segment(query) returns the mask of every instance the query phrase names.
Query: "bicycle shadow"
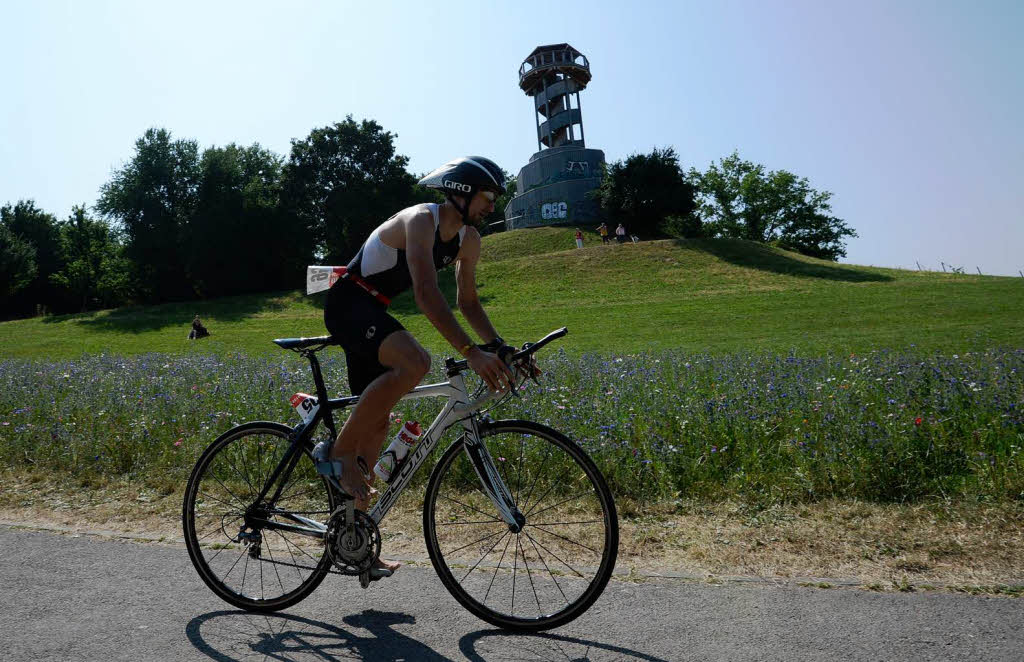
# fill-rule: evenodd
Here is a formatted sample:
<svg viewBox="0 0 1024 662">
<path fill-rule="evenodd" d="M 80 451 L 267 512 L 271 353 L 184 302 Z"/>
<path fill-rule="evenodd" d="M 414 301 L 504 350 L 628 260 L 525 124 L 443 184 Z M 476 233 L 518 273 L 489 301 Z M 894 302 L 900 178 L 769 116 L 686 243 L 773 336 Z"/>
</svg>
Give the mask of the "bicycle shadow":
<svg viewBox="0 0 1024 662">
<path fill-rule="evenodd" d="M 319 660 L 364 660 L 374 662 L 396 662 L 400 660 L 439 661 L 452 659 L 391 627 L 400 624 L 415 624 L 416 617 L 403 613 L 368 610 L 342 618 L 348 628 L 369 631 L 369 636 L 358 635 L 342 627 L 291 614 L 259 614 L 236 610 L 224 610 L 206 613 L 193 618 L 186 626 L 186 636 L 199 653 L 218 662 L 236 662 L 255 658 L 286 661 Z M 633 660 L 649 662 L 668 662 L 668 660 L 621 646 L 570 636 L 551 633 L 518 633 L 488 628 L 466 634 L 458 641 L 459 650 L 467 659 L 482 662 L 496 660 L 556 660 L 600 662 L 606 660 Z"/>
<path fill-rule="evenodd" d="M 288 661 L 313 660 L 366 660 L 376 662 L 395 662 L 399 660 L 418 660 L 433 661 L 450 660 L 426 645 L 392 628 L 395 624 L 414 624 L 415 617 L 402 613 L 365 610 L 360 614 L 349 615 L 342 619 L 348 627 L 369 631 L 369 636 L 358 635 L 335 625 L 289 614 L 259 614 L 236 610 L 223 610 L 200 615 L 192 619 L 186 626 L 186 636 L 195 648 L 210 659 L 226 662 L 233 662 L 255 658 Z"/>
<path fill-rule="evenodd" d="M 548 632 L 536 633 L 521 633 L 498 630 L 482 630 L 464 635 L 459 642 L 459 649 L 467 659 L 478 662 L 513 659 L 520 660 L 564 660 L 568 662 L 596 662 L 613 660 L 659 662 L 670 662 L 665 659 L 620 646 Z M 513 650 L 515 658 L 508 657 Z"/>
</svg>

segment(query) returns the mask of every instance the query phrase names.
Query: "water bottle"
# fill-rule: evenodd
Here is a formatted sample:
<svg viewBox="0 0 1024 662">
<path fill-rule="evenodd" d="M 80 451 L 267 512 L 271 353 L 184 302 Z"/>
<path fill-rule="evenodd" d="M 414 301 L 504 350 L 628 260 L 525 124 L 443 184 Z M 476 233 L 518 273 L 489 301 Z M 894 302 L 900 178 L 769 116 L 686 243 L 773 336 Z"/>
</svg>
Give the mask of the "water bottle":
<svg viewBox="0 0 1024 662">
<path fill-rule="evenodd" d="M 374 468 L 375 473 L 386 482 L 390 483 L 396 469 L 407 455 L 412 447 L 422 434 L 421 426 L 415 421 L 407 421 L 381 456 Z"/>
</svg>

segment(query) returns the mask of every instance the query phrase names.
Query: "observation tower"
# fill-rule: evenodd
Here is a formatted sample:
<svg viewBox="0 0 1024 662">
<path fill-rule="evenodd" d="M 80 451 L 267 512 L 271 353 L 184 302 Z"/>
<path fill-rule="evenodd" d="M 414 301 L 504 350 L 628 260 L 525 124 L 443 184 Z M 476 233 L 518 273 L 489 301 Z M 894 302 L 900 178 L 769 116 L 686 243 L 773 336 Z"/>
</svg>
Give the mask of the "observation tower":
<svg viewBox="0 0 1024 662">
<path fill-rule="evenodd" d="M 538 46 L 523 62 L 519 71 L 519 87 L 532 99 L 537 130 L 537 151 L 519 172 L 517 179 L 517 194 L 505 209 L 506 229 L 544 225 L 596 223 L 600 220 L 599 204 L 585 195 L 600 185 L 604 155 L 602 150 L 589 149 L 585 146 L 580 94 L 591 80 L 589 63 L 586 57 L 567 43 Z"/>
</svg>

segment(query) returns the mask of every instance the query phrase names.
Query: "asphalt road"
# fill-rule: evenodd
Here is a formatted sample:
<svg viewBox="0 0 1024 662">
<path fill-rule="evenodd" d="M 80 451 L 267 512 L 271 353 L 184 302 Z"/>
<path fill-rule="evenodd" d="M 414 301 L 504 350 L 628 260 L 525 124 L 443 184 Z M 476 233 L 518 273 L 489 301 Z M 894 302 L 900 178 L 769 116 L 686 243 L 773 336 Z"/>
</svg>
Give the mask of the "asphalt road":
<svg viewBox="0 0 1024 662">
<path fill-rule="evenodd" d="M 0 655 L 3 660 L 396 660 L 672 660 L 1024 660 L 1024 600 L 935 593 L 887 594 L 848 589 L 820 589 L 758 583 L 712 585 L 667 579 L 638 584 L 613 581 L 593 608 L 575 622 L 544 635 L 510 635 L 497 630 L 465 612 L 445 590 L 429 567 L 410 567 L 364 591 L 353 581 L 332 575 L 303 603 L 275 616 L 245 614 L 220 601 L 202 583 L 181 546 L 134 543 L 20 530 L 0 526 Z"/>
</svg>

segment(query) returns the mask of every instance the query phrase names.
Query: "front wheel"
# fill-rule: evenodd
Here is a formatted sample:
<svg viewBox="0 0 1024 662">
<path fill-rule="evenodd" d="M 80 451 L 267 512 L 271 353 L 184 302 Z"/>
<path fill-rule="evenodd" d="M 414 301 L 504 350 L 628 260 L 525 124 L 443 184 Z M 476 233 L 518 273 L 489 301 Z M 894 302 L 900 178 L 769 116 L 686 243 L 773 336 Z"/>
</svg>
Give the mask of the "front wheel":
<svg viewBox="0 0 1024 662">
<path fill-rule="evenodd" d="M 444 586 L 469 611 L 495 626 L 520 630 L 543 630 L 563 625 L 585 612 L 601 594 L 613 571 L 618 549 L 618 522 L 614 502 L 602 475 L 584 451 L 563 435 L 537 423 L 507 420 L 480 427 L 481 437 L 525 522 L 517 533 L 502 520 L 490 499 L 484 493 L 461 438 L 448 449 L 434 468 L 427 489 L 424 508 L 424 530 L 430 559 Z"/>
</svg>

